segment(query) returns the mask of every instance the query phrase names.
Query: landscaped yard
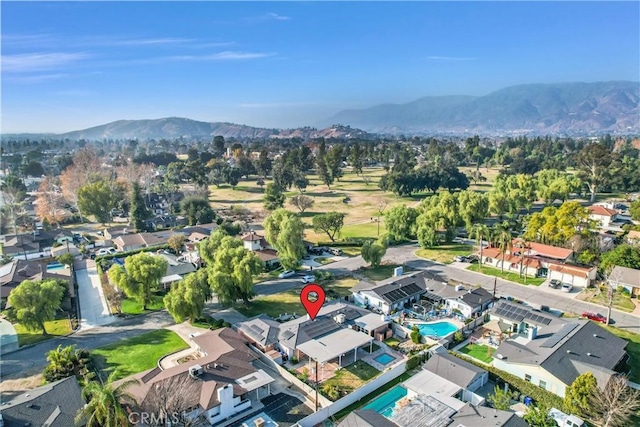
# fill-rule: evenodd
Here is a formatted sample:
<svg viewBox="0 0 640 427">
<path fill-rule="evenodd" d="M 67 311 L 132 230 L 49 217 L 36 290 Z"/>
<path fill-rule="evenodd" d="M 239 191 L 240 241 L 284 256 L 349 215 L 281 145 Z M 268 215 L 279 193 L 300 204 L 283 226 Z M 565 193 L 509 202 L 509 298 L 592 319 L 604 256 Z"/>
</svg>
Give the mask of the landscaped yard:
<svg viewBox="0 0 640 427">
<path fill-rule="evenodd" d="M 631 370 L 629 379 L 636 383 L 640 383 L 640 334 L 633 333 L 616 327 L 601 325 L 617 336 L 626 340 L 629 342 L 626 348 L 629 358 L 627 365 Z"/>
<path fill-rule="evenodd" d="M 103 374 L 103 380 L 114 370 L 118 369 L 117 379 L 122 378 L 156 367 L 159 359 L 167 354 L 188 348 L 188 344 L 174 332 L 165 329 L 161 329 L 117 342 L 91 351 L 91 355 L 97 367 Z"/>
<path fill-rule="evenodd" d="M 132 299 L 128 298 L 123 299 L 121 305 L 121 310 L 123 314 L 134 315 L 142 314 L 147 312 L 156 310 L 160 310 L 164 308 L 163 296 L 158 295 L 154 295 L 152 298 L 153 301 L 147 306 L 147 310 L 143 310 L 141 305 L 136 301 Z"/>
<path fill-rule="evenodd" d="M 635 305 L 631 300 L 629 295 L 620 293 L 621 292 L 614 292 L 613 307 L 622 311 L 631 312 L 635 309 Z M 598 288 L 599 289 L 591 289 L 587 290 L 589 296 L 584 300 L 586 301 L 605 306 L 608 306 L 609 299 L 607 295 L 607 291 L 606 288 L 602 289 Z"/>
<path fill-rule="evenodd" d="M 324 394 L 328 396 L 331 400 L 336 400 L 344 395 L 349 393 L 365 384 L 380 373 L 377 369 L 365 362 L 358 361 L 343 368 L 336 372 L 334 376 L 322 383 L 320 387 Z"/>
<path fill-rule="evenodd" d="M 546 278 L 536 278 L 526 277 L 526 278 L 519 276 L 519 274 L 507 271 L 503 272 L 499 269 L 483 265 L 480 270 L 480 264 L 473 264 L 466 268 L 468 270 L 478 272 L 489 275 L 497 277 L 514 282 L 522 284 L 538 286 L 546 281 Z"/>
<path fill-rule="evenodd" d="M 420 249 L 416 251 L 416 256 L 446 264 L 452 263 L 455 256 L 469 256 L 473 251 L 472 246 L 463 244 L 449 244 L 445 245 L 441 245 L 436 247 L 425 249 Z"/>
<path fill-rule="evenodd" d="M 69 320 L 66 316 L 52 321 L 45 322 L 45 327 L 47 331 L 48 335 L 43 335 L 41 331 L 32 332 L 28 331 L 20 324 L 12 324 L 16 331 L 19 346 L 29 345 L 33 344 L 58 336 L 62 336 L 72 333 Z"/>
<path fill-rule="evenodd" d="M 486 363 L 491 363 L 495 349 L 491 347 L 485 345 L 473 344 L 468 344 L 460 349 L 459 352 L 467 355 L 474 358 Z"/>
<path fill-rule="evenodd" d="M 360 274 L 371 280 L 376 281 L 380 281 L 392 277 L 395 268 L 400 266 L 396 264 L 383 264 L 375 268 L 369 267 L 371 266 L 361 268 L 356 271 L 357 274 Z M 406 266 L 403 271 L 405 272 L 409 271 Z"/>
<path fill-rule="evenodd" d="M 340 297 L 348 296 L 351 295 L 351 288 L 356 285 L 359 281 L 353 278 L 344 278 L 336 280 L 321 286 L 325 289 L 325 293 L 329 295 L 333 295 L 333 293 Z"/>
<path fill-rule="evenodd" d="M 329 257 L 318 257 L 314 258 L 314 261 L 322 265 L 326 265 L 334 262 L 336 261 Z"/>
</svg>

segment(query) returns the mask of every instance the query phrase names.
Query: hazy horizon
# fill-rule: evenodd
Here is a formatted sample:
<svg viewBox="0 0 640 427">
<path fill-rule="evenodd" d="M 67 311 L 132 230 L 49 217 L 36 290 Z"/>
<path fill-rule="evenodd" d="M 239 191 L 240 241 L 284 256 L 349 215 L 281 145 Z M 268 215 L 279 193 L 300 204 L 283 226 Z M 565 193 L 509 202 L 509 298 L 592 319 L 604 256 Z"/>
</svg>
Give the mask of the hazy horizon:
<svg viewBox="0 0 640 427">
<path fill-rule="evenodd" d="M 403 103 L 427 96 L 458 95 L 482 96 L 502 88 L 520 84 L 639 80 L 640 25 L 637 19 L 640 9 L 638 2 L 585 2 L 543 3 L 539 2 L 403 3 L 370 2 L 350 3 L 271 2 L 206 3 L 162 2 L 154 3 L 11 2 L 2 4 L 2 133 L 63 133 L 121 120 L 180 117 L 209 122 L 230 122 L 257 127 L 282 128 L 313 126 L 343 109 L 362 108 L 384 103 Z"/>
</svg>

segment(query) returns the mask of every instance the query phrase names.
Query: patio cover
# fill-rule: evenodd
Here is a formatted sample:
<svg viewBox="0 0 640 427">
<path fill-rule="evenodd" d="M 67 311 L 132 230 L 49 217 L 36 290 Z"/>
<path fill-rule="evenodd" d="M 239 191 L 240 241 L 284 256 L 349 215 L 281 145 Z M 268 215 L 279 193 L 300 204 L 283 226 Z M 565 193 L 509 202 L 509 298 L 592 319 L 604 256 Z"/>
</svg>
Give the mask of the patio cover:
<svg viewBox="0 0 640 427">
<path fill-rule="evenodd" d="M 180 275 L 174 274 L 173 275 L 165 276 L 161 279 L 161 284 L 165 285 L 166 284 L 176 282 L 182 280 L 182 278 Z"/>
<path fill-rule="evenodd" d="M 297 349 L 305 354 L 310 358 L 320 363 L 323 363 L 338 357 L 347 352 L 365 345 L 369 343 L 373 338 L 363 333 L 355 331 L 351 329 L 341 329 L 335 332 L 317 339 L 310 340 L 298 346 Z"/>
<path fill-rule="evenodd" d="M 508 331 L 511 329 L 511 325 L 508 324 L 498 319 L 495 319 L 481 326 L 485 329 L 492 331 L 496 333 L 503 333 Z"/>
</svg>

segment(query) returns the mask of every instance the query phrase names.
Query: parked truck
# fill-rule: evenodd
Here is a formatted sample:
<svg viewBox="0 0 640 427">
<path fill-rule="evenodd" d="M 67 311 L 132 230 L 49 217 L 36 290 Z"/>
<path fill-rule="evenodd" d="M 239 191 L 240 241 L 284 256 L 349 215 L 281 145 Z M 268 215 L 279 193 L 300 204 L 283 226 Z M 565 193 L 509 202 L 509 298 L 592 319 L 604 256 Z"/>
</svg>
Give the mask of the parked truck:
<svg viewBox="0 0 640 427">
<path fill-rule="evenodd" d="M 567 414 L 553 407 L 549 412 L 549 416 L 556 422 L 559 427 L 584 427 L 584 421 L 576 416 Z"/>
</svg>

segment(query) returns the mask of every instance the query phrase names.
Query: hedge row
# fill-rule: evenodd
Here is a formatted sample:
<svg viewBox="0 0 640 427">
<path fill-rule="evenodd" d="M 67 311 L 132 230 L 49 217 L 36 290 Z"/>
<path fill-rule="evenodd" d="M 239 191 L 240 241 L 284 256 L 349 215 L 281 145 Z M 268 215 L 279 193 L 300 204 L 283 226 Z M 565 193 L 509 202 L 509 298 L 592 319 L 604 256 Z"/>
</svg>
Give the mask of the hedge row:
<svg viewBox="0 0 640 427">
<path fill-rule="evenodd" d="M 499 379 L 507 383 L 514 389 L 523 394 L 532 398 L 536 403 L 541 404 L 549 408 L 554 407 L 564 411 L 564 400 L 555 394 L 511 374 L 498 369 L 493 366 L 480 363 L 474 359 L 449 350 L 449 353 L 461 359 L 471 363 L 479 367 L 488 371 L 491 379 L 495 381 Z"/>
<path fill-rule="evenodd" d="M 101 260 L 110 260 L 116 258 L 121 258 L 143 252 L 150 252 L 160 250 L 168 249 L 170 245 L 166 244 L 161 245 L 146 247 L 134 250 L 122 252 L 117 252 L 113 254 L 104 255 L 96 257 L 95 260 L 97 262 Z"/>
</svg>

